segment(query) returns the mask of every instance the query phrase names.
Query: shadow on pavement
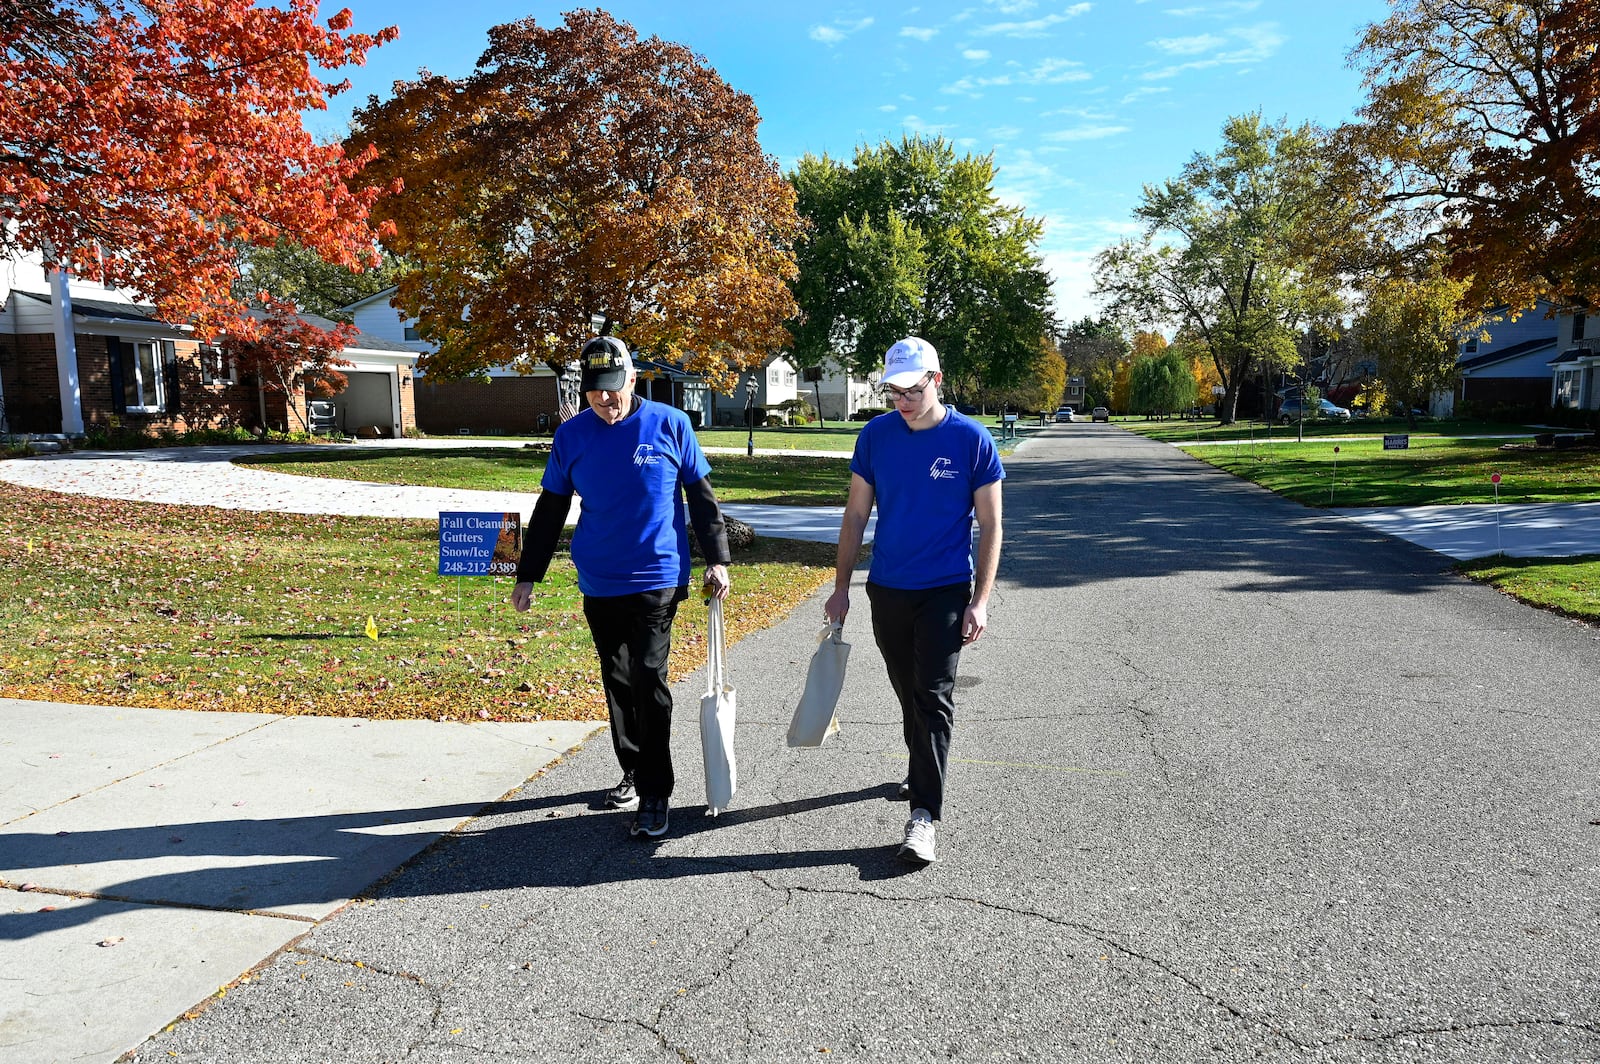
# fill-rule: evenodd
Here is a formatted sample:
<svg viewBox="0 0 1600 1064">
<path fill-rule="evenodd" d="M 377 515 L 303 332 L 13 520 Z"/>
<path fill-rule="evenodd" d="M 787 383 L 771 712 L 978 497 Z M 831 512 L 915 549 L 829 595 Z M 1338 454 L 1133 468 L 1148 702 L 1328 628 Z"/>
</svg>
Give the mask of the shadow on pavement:
<svg viewBox="0 0 1600 1064">
<path fill-rule="evenodd" d="M 0 839 L 0 866 L 28 878 L 23 870 L 180 856 L 192 862 L 197 855 L 221 858 L 281 856 L 292 860 L 244 865 L 222 864 L 127 880 L 95 891 L 96 898 L 109 901 L 175 905 L 226 911 L 273 912 L 308 904 L 337 902 L 324 885 L 340 877 L 305 873 L 322 861 L 350 859 L 348 835 L 399 824 L 489 814 L 487 818 L 449 835 L 380 881 L 372 896 L 454 893 L 529 887 L 568 887 L 640 879 L 669 879 L 726 872 L 855 865 L 863 881 L 891 879 L 912 870 L 897 860 L 893 846 L 689 856 L 661 853 L 657 847 L 724 833 L 739 839 L 740 829 L 763 821 L 894 796 L 895 783 L 729 811 L 715 818 L 705 816 L 702 802 L 674 807 L 670 832 L 660 841 L 630 838 L 631 811 L 590 812 L 593 792 L 504 801 L 261 821 L 230 820 L 48 835 L 21 832 Z M 93 922 L 100 914 L 91 906 L 0 914 L 0 941 L 15 941 Z M 224 899 L 245 880 L 252 900 L 248 908 L 195 902 L 196 898 Z M 342 839 L 341 845 L 315 845 L 318 839 Z M 40 892 L 42 910 L 52 895 Z"/>
<path fill-rule="evenodd" d="M 1367 530 L 1349 520 L 1286 500 L 1164 447 L 1149 453 L 1100 457 L 1090 453 L 1030 462 L 1025 457 L 1008 461 L 1001 579 L 1043 587 L 1074 587 L 1105 580 L 1155 579 L 1196 570 L 1217 573 L 1226 591 L 1281 590 L 1286 580 L 1301 590 L 1378 590 L 1396 594 L 1415 594 L 1437 587 L 1449 562 L 1437 554 Z"/>
</svg>

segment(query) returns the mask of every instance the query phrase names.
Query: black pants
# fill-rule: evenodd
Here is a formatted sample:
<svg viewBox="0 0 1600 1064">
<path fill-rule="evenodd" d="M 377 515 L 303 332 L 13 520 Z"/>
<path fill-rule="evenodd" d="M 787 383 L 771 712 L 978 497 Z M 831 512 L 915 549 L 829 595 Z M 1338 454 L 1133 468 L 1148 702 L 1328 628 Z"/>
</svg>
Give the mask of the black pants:
<svg viewBox="0 0 1600 1064">
<path fill-rule="evenodd" d="M 911 808 L 925 808 L 936 821 L 941 817 L 954 712 L 953 693 L 962 641 L 962 620 L 971 596 L 971 584 L 963 583 L 918 590 L 894 589 L 867 582 L 866 589 L 872 608 L 873 631 L 902 711 L 904 735 L 908 751 Z"/>
<path fill-rule="evenodd" d="M 644 797 L 670 797 L 675 784 L 670 747 L 672 701 L 668 677 L 671 626 L 679 603 L 686 597 L 686 588 L 671 588 L 614 597 L 584 597 L 584 611 L 599 658 L 615 753 L 623 771 L 634 773 L 636 790 Z"/>
</svg>

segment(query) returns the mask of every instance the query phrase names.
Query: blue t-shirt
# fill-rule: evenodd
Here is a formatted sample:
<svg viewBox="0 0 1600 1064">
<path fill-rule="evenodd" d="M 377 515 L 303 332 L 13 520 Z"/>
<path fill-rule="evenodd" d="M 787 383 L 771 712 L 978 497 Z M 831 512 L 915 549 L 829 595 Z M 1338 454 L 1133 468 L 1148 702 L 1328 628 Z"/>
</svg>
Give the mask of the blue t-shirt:
<svg viewBox="0 0 1600 1064">
<path fill-rule="evenodd" d="M 688 585 L 691 571 L 685 498 L 680 486 L 695 483 L 709 474 L 710 468 L 687 416 L 677 408 L 640 398 L 636 409 L 616 425 L 608 425 L 588 408 L 558 426 L 541 484 L 543 490 L 581 496 L 581 511 L 570 549 L 583 594 L 607 597 Z"/>
<path fill-rule="evenodd" d="M 913 432 L 898 412 L 885 413 L 869 421 L 858 436 L 850 469 L 874 488 L 877 518 L 869 580 L 883 586 L 909 590 L 938 587 L 970 580 L 973 574 L 972 541 L 975 491 L 1006 476 L 988 430 L 947 405 L 945 419 L 937 426 Z"/>
</svg>

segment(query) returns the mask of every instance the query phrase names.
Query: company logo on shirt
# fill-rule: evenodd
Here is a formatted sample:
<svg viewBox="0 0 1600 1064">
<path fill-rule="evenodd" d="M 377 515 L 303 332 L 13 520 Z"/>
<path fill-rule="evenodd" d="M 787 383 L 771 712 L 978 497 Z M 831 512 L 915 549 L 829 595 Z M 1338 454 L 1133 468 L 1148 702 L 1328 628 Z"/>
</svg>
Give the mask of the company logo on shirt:
<svg viewBox="0 0 1600 1064">
<path fill-rule="evenodd" d="M 655 464 L 661 460 L 661 456 L 655 452 L 653 445 L 646 443 L 637 446 L 633 457 L 633 463 L 637 466 L 643 466 Z"/>
<path fill-rule="evenodd" d="M 943 457 L 935 459 L 930 469 L 930 476 L 934 479 L 955 479 L 957 475 L 952 459 Z"/>
</svg>

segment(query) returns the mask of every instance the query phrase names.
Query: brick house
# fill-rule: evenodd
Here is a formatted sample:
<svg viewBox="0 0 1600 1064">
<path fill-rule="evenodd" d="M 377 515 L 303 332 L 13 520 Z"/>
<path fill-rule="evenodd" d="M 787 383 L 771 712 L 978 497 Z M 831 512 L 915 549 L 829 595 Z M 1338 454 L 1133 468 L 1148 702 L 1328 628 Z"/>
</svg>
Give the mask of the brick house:
<svg viewBox="0 0 1600 1064">
<path fill-rule="evenodd" d="M 428 435 L 527 435 L 551 431 L 560 421 L 560 378 L 544 361 L 520 367 L 513 362 L 497 366 L 473 378 L 462 380 L 430 380 L 423 370 L 416 374 L 417 428 Z M 638 395 L 684 409 L 697 424 L 705 424 L 708 392 L 702 378 L 677 366 L 654 361 L 635 350 Z M 416 319 L 407 318 L 391 301 L 397 289 L 393 286 L 341 308 L 363 334 L 400 345 L 420 355 L 432 352 L 432 345 L 418 337 Z"/>
<path fill-rule="evenodd" d="M 136 303 L 124 293 L 42 268 L 36 260 L 0 264 L 0 431 L 18 434 L 74 436 L 118 426 L 146 432 L 179 431 L 234 425 L 255 429 L 300 430 L 307 424 L 308 404 L 302 388 L 290 395 L 258 389 L 252 380 L 242 380 L 215 347 L 198 342 L 186 328 L 157 320 L 153 308 Z M 341 354 L 354 365 L 340 368 L 350 382 L 333 400 L 334 426 L 353 434 L 398 436 L 415 427 L 412 375 L 416 354 L 406 348 L 362 336 Z M 311 323 L 330 328 L 328 320 L 305 316 Z"/>
<path fill-rule="evenodd" d="M 549 430 L 558 423 L 559 389 L 556 374 L 541 362 L 525 374 L 510 366 L 499 366 L 478 377 L 466 380 L 430 380 L 424 371 L 416 372 L 416 426 L 427 435 L 482 434 L 527 435 Z M 417 320 L 407 318 L 390 302 L 397 289 L 392 286 L 342 308 L 362 334 L 401 346 L 420 356 L 432 352 L 433 346 L 417 336 Z"/>
</svg>

